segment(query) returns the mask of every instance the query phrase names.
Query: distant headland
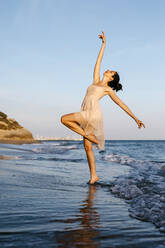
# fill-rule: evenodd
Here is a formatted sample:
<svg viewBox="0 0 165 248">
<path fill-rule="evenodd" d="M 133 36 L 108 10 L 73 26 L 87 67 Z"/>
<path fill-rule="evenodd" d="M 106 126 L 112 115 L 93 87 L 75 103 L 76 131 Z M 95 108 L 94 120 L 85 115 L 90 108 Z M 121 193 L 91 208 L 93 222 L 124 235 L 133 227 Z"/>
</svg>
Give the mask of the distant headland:
<svg viewBox="0 0 165 248">
<path fill-rule="evenodd" d="M 20 125 L 15 119 L 9 118 L 8 117 L 5 113 L 1 112 L 0 113 L 0 143 L 12 143 L 16 144 L 27 143 L 31 143 L 35 142 L 32 133 Z"/>
</svg>

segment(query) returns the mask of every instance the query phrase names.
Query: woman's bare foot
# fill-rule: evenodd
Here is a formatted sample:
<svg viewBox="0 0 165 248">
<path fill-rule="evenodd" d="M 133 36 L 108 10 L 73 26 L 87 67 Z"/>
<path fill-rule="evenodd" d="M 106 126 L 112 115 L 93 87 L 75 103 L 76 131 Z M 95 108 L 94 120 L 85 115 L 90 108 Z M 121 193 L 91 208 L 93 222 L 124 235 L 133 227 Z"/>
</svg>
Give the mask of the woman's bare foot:
<svg viewBox="0 0 165 248">
<path fill-rule="evenodd" d="M 89 184 L 93 184 L 99 180 L 99 177 L 98 176 L 94 176 L 96 177 L 92 177 L 89 181 Z"/>
<path fill-rule="evenodd" d="M 98 144 L 98 142 L 95 136 L 96 135 L 91 134 L 90 135 L 86 135 L 85 138 L 92 142 L 96 144 Z"/>
</svg>

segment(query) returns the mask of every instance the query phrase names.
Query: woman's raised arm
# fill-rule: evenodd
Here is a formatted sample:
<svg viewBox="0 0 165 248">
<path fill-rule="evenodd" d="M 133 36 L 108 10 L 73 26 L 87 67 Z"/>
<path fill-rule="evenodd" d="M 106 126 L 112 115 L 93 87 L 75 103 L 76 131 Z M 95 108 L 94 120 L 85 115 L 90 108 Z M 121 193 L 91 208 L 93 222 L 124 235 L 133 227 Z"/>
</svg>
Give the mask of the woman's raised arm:
<svg viewBox="0 0 165 248">
<path fill-rule="evenodd" d="M 106 41 L 105 39 L 105 35 L 103 31 L 101 36 L 100 34 L 99 37 L 101 40 L 102 38 L 102 45 L 100 50 L 99 53 L 95 66 L 94 70 L 93 79 L 93 84 L 96 84 L 100 82 L 100 65 L 103 57 L 104 51 Z"/>
<path fill-rule="evenodd" d="M 135 117 L 135 116 L 127 106 L 128 105 L 126 105 L 121 101 L 113 90 L 110 90 L 109 95 L 112 100 L 118 105 L 130 116 L 135 120 L 139 128 L 141 128 L 143 126 L 145 129 L 145 126 L 142 121 L 141 121 Z"/>
</svg>

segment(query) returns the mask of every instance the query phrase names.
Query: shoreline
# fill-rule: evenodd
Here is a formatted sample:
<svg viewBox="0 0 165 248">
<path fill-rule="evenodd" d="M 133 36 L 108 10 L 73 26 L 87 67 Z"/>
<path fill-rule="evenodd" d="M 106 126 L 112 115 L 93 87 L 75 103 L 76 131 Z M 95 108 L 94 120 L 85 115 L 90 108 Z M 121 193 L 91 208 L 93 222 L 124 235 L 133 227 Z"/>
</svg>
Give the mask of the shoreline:
<svg viewBox="0 0 165 248">
<path fill-rule="evenodd" d="M 37 144 L 47 141 L 83 141 L 83 139 L 79 139 L 73 138 L 74 139 L 62 138 L 52 138 L 52 139 L 47 138 L 43 139 L 45 138 L 41 139 L 28 140 L 20 140 L 14 139 L 16 140 L 10 139 L 0 139 L 0 144 L 34 144 L 32 143 L 36 144 L 39 143 Z M 120 139 L 122 140 L 117 139 L 113 140 L 115 139 L 105 139 L 105 143 L 107 141 L 111 141 L 115 142 L 120 141 L 126 142 L 129 141 L 129 142 L 133 141 L 131 142 L 138 141 L 136 142 L 141 141 L 146 141 L 148 142 L 153 141 L 157 142 L 161 141 L 165 141 L 164 139 L 154 140 L 150 139 L 146 140 L 124 140 Z"/>
<path fill-rule="evenodd" d="M 35 144 L 40 143 L 43 141 L 37 140 L 14 140 L 6 139 L 4 140 L 0 140 L 0 144 L 30 144 L 37 143 Z"/>
</svg>

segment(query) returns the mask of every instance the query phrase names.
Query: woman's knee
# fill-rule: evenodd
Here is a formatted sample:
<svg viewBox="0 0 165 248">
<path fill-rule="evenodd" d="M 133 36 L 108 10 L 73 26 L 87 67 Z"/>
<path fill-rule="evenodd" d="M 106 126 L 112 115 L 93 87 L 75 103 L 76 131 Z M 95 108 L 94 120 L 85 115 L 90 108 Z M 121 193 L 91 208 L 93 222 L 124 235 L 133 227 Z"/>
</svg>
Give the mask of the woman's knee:
<svg viewBox="0 0 165 248">
<path fill-rule="evenodd" d="M 73 113 L 69 114 L 67 114 L 62 116 L 61 119 L 61 121 L 64 125 L 68 123 L 77 122 L 77 120 L 75 118 L 75 114 Z"/>
<path fill-rule="evenodd" d="M 66 124 L 67 120 L 66 115 L 62 115 L 64 116 L 61 116 L 61 122 L 62 124 Z"/>
</svg>

